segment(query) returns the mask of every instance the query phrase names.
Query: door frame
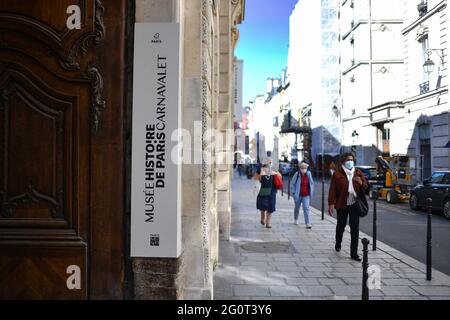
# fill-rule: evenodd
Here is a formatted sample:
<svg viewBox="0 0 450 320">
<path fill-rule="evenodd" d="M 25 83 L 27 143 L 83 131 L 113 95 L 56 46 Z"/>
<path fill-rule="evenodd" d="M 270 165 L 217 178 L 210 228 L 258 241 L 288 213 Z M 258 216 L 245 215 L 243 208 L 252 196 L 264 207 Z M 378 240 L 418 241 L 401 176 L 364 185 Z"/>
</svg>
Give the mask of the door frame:
<svg viewBox="0 0 450 320">
<path fill-rule="evenodd" d="M 124 180 L 124 224 L 124 270 L 125 274 L 124 285 L 124 299 L 129 300 L 134 299 L 134 279 L 132 267 L 132 262 L 130 253 L 131 235 L 131 166 L 132 160 L 131 156 L 132 152 L 132 118 L 133 96 L 133 78 L 134 56 L 134 35 L 136 16 L 136 5 L 135 1 L 126 1 L 126 18 L 125 25 L 126 29 L 125 44 L 125 67 L 124 86 L 125 90 L 124 99 L 124 141 L 125 145 L 124 148 L 125 152 L 124 159 L 124 171 L 125 175 Z"/>
</svg>

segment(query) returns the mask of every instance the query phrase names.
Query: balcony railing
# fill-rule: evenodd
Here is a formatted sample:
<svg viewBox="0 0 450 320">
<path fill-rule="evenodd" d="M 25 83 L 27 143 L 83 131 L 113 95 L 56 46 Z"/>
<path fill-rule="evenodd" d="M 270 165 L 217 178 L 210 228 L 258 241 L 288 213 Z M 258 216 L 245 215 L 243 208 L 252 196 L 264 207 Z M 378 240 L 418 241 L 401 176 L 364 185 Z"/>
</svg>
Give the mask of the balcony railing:
<svg viewBox="0 0 450 320">
<path fill-rule="evenodd" d="M 429 92 L 430 91 L 430 87 L 429 82 L 430 81 L 425 82 L 419 85 L 420 89 L 420 94 L 424 94 Z"/>
</svg>

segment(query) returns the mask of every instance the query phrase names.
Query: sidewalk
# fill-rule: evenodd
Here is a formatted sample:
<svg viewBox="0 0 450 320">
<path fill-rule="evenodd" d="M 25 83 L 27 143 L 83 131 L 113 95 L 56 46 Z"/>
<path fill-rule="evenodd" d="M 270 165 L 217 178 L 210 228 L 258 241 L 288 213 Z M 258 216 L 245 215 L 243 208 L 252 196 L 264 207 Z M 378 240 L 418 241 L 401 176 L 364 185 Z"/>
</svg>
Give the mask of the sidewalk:
<svg viewBox="0 0 450 320">
<path fill-rule="evenodd" d="M 304 225 L 302 212 L 299 226 L 293 225 L 293 203 L 279 193 L 277 200 L 277 211 L 273 217 L 271 230 L 261 227 L 259 214 L 255 209 L 256 198 L 253 192 L 253 184 L 251 180 L 237 177 L 233 181 L 233 195 L 231 239 L 220 243 L 220 260 L 214 278 L 214 298 L 218 300 L 277 299 L 289 300 L 296 299 L 317 299 L 348 300 L 361 299 L 362 281 L 362 264 L 349 259 L 349 233 L 345 233 L 341 252 L 337 254 L 334 250 L 335 220 L 327 216 L 323 222 L 318 211 L 312 208 L 313 229 L 307 230 Z M 433 281 L 425 281 L 425 265 L 378 241 L 378 249 L 375 253 L 369 246 L 369 265 L 378 265 L 381 271 L 381 290 L 369 290 L 370 300 L 381 299 L 391 300 L 398 299 L 450 299 L 450 277 L 433 269 Z M 358 250 L 363 251 L 361 242 Z M 371 238 L 361 233 L 361 237 Z"/>
</svg>

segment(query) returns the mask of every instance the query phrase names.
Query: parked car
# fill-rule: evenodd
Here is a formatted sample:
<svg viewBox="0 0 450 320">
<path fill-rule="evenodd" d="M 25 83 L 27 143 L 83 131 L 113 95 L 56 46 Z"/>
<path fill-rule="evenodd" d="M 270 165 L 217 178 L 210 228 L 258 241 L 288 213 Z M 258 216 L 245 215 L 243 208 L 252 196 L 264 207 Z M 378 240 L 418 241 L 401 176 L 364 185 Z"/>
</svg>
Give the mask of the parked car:
<svg viewBox="0 0 450 320">
<path fill-rule="evenodd" d="M 417 210 L 428 207 L 426 202 L 427 198 L 432 198 L 432 209 L 441 211 L 447 219 L 450 219 L 450 171 L 438 171 L 433 173 L 431 177 L 423 181 L 423 184 L 417 186 L 412 190 L 409 203 L 412 210 Z"/>
</svg>

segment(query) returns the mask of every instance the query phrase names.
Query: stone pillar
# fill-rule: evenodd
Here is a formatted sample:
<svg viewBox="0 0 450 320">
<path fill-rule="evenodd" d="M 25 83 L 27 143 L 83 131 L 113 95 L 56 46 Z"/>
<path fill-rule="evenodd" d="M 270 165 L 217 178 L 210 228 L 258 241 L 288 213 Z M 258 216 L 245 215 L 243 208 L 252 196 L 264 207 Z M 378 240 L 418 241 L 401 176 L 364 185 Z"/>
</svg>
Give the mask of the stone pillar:
<svg viewBox="0 0 450 320">
<path fill-rule="evenodd" d="M 133 261 L 134 285 L 134 294 L 136 300 L 174 300 L 183 299 L 184 280 L 183 269 L 183 259 L 181 258 L 168 259 L 156 258 L 134 258 Z"/>
<path fill-rule="evenodd" d="M 230 129 L 232 124 L 232 89 L 232 61 L 231 48 L 232 44 L 231 39 L 231 0 L 220 1 L 219 17 L 220 21 L 220 57 L 219 96 L 218 127 L 224 140 L 226 130 Z M 221 150 L 217 150 L 219 158 L 224 161 L 217 168 L 218 211 L 220 236 L 220 240 L 229 240 L 230 236 L 231 212 L 231 194 L 230 189 L 231 185 L 231 166 L 224 163 L 228 155 L 233 152 L 234 147 L 226 143 Z"/>
<path fill-rule="evenodd" d="M 201 145 L 194 145 L 192 156 L 197 162 L 191 165 L 183 165 L 183 239 L 186 267 L 189 271 L 186 276 L 185 299 L 212 299 L 213 295 L 212 280 L 211 228 L 213 207 L 212 166 L 206 162 L 202 152 L 205 151 L 210 153 L 214 151 L 204 135 L 205 131 L 211 128 L 212 123 L 211 110 L 212 106 L 213 84 L 212 74 L 213 56 L 211 31 L 212 25 L 211 8 L 212 2 L 208 0 L 190 0 L 185 2 L 184 19 L 185 36 L 184 41 L 184 74 L 183 127 L 196 135 L 194 139 L 201 141 Z"/>
<path fill-rule="evenodd" d="M 133 258 L 132 265 L 134 280 L 134 298 L 140 300 L 183 299 L 184 285 L 184 261 L 183 256 L 176 258 Z M 136 0 L 136 22 L 180 22 L 182 6 L 182 1 L 176 0 Z"/>
<path fill-rule="evenodd" d="M 182 99 L 182 127 L 191 134 L 191 154 L 184 150 L 186 160 L 190 154 L 191 163 L 182 163 L 182 235 L 183 251 L 182 258 L 174 259 L 153 259 L 141 258 L 133 260 L 133 269 L 135 281 L 135 295 L 137 299 L 213 299 L 213 270 L 218 258 L 219 225 L 224 225 L 226 237 L 229 237 L 231 202 L 230 180 L 231 164 L 217 165 L 208 161 L 206 154 L 223 158 L 232 156 L 233 146 L 228 145 L 218 149 L 204 133 L 212 129 L 219 129 L 224 136 L 226 129 L 232 129 L 232 106 L 231 102 L 232 86 L 233 33 L 231 26 L 233 8 L 238 4 L 242 4 L 244 0 L 136 0 L 136 22 L 181 22 L 182 54 L 182 77 L 181 81 Z M 219 214 L 225 221 L 218 220 L 219 209 L 224 214 Z M 194 143 L 201 140 L 199 146 Z"/>
<path fill-rule="evenodd" d="M 230 137 L 226 136 L 226 130 L 233 130 L 233 124 L 234 104 L 232 99 L 234 91 L 233 85 L 234 73 L 234 51 L 239 37 L 239 33 L 236 25 L 242 22 L 245 2 L 242 0 L 225 0 L 220 2 L 219 18 L 220 20 L 220 57 L 219 102 L 218 129 L 221 131 L 222 139 L 227 139 L 227 142 L 222 150 L 216 150 L 222 159 L 228 158 L 229 163 L 219 165 L 217 169 L 218 211 L 220 235 L 220 240 L 230 240 L 232 191 L 231 193 L 232 165 L 234 149 L 234 135 Z"/>
</svg>

